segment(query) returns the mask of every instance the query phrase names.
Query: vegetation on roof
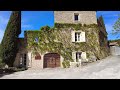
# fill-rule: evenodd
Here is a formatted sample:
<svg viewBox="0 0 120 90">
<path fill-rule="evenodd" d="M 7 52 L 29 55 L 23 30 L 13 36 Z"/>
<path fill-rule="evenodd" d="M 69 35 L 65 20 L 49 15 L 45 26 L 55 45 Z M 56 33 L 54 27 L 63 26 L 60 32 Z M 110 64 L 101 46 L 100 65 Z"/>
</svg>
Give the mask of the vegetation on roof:
<svg viewBox="0 0 120 90">
<path fill-rule="evenodd" d="M 117 42 L 120 47 L 120 39 L 115 39 L 117 40 L 109 40 L 109 42 Z"/>
</svg>

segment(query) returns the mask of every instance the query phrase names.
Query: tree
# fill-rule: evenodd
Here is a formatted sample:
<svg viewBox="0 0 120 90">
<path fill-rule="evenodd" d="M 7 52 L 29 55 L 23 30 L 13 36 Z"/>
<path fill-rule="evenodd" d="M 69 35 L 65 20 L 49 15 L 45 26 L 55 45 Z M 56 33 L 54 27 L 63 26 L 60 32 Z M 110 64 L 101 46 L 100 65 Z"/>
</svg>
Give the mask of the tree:
<svg viewBox="0 0 120 90">
<path fill-rule="evenodd" d="M 0 63 L 1 61 L 1 43 L 0 45 Z"/>
<path fill-rule="evenodd" d="M 10 18 L 7 25 L 3 38 L 1 44 L 2 45 L 1 48 L 1 57 L 3 62 L 7 64 L 7 65 L 12 67 L 15 60 L 16 54 L 18 50 L 18 46 L 17 48 L 19 42 L 16 41 L 18 41 L 18 37 L 21 32 L 21 12 L 19 11 L 13 11 L 11 14 Z"/>
<path fill-rule="evenodd" d="M 115 35 L 120 33 L 120 14 L 118 18 L 118 19 L 113 26 L 113 34 L 115 34 Z"/>
</svg>

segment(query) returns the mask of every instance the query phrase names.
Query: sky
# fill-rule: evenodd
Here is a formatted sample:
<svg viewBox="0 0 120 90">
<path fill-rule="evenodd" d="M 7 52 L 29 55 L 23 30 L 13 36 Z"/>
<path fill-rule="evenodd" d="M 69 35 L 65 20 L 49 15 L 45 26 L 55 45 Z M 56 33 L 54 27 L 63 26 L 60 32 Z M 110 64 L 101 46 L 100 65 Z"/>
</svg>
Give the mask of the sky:
<svg viewBox="0 0 120 90">
<path fill-rule="evenodd" d="M 21 29 L 22 33 L 18 36 L 20 37 L 24 37 L 24 31 L 27 30 L 41 30 L 39 29 L 43 26 L 49 25 L 47 26 L 53 27 L 54 25 L 54 16 L 53 11 L 22 11 Z M 104 19 L 105 24 L 108 35 L 108 40 L 110 40 L 119 39 L 115 37 L 117 36 L 111 34 L 113 29 L 113 27 L 112 27 L 115 22 L 118 18 L 118 16 L 120 13 L 120 11 L 97 11 L 97 16 L 95 17 L 98 17 L 102 15 Z M 10 16 L 11 15 L 11 11 L 0 11 L 0 43 L 3 37 L 4 33 L 4 32 Z M 120 37 L 120 34 L 119 35 Z"/>
</svg>

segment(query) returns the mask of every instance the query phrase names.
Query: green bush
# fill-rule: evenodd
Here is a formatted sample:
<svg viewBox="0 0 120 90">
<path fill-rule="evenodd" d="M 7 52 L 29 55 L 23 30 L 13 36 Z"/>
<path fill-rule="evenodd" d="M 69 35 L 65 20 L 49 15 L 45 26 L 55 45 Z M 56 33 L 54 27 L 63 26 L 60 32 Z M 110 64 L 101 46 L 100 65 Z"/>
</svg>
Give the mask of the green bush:
<svg viewBox="0 0 120 90">
<path fill-rule="evenodd" d="M 2 61 L 1 57 L 0 59 L 0 68 L 3 68 L 5 65 Z"/>
<path fill-rule="evenodd" d="M 61 24 L 63 23 L 55 23 L 54 27 L 55 25 L 55 28 L 68 28 L 72 27 L 76 29 L 77 30 L 81 28 L 82 26 L 82 24 L 81 23 L 77 24 L 65 23 Z"/>
<path fill-rule="evenodd" d="M 63 60 L 62 64 L 65 69 L 66 67 L 65 62 Z"/>
<path fill-rule="evenodd" d="M 70 63 L 67 59 L 66 61 L 66 65 L 69 69 L 70 65 Z"/>
<path fill-rule="evenodd" d="M 18 43 L 18 37 L 21 32 L 21 12 L 19 11 L 13 11 L 8 22 L 4 35 L 1 43 L 1 53 L 0 51 L 1 57 L 3 62 L 7 64 L 7 65 L 12 67 L 15 60 L 16 55 L 18 51 L 18 45 L 19 41 Z"/>
<path fill-rule="evenodd" d="M 6 65 L 4 63 L 0 62 L 0 68 L 2 68 Z"/>
<path fill-rule="evenodd" d="M 14 68 L 15 72 L 22 71 L 26 70 L 26 68 L 15 68 L 15 70 Z"/>
<path fill-rule="evenodd" d="M 18 68 L 14 67 L 11 67 L 7 68 L 1 68 L 0 70 L 0 74 L 11 73 L 18 72 L 19 71 L 23 71 L 27 69 L 23 68 Z"/>
<path fill-rule="evenodd" d="M 65 68 L 69 68 L 70 66 L 70 61 L 66 60 L 65 59 L 62 63 L 63 67 Z"/>
</svg>

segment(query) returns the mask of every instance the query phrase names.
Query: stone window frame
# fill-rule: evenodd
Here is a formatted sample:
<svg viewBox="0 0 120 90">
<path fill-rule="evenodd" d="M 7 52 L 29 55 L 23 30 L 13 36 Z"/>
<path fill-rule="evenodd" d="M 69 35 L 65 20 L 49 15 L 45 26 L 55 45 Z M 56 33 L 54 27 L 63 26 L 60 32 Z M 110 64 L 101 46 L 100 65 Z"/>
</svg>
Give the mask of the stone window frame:
<svg viewBox="0 0 120 90">
<path fill-rule="evenodd" d="M 77 21 L 79 20 L 79 14 L 75 13 L 74 14 L 74 20 Z"/>
<path fill-rule="evenodd" d="M 75 12 L 73 14 L 73 22 L 75 23 L 80 22 L 80 14 L 81 13 Z M 75 20 L 75 15 L 78 15 L 78 20 Z"/>
<path fill-rule="evenodd" d="M 87 59 L 87 55 L 86 51 L 73 51 L 72 54 L 72 58 L 74 61 L 75 62 L 81 62 L 83 60 L 89 61 Z M 79 59 L 77 61 L 77 57 L 76 59 L 77 55 L 75 54 L 79 53 L 80 53 L 79 56 L 80 54 L 80 58 L 78 55 Z"/>
<path fill-rule="evenodd" d="M 82 42 L 86 42 L 86 37 L 85 32 L 80 30 L 76 31 L 72 30 L 71 33 L 71 41 L 74 42 L 78 43 Z M 75 33 L 80 33 L 79 36 L 80 34 L 79 39 L 81 39 L 76 41 L 75 38 L 76 38 Z M 78 39 L 78 36 L 77 37 Z"/>
</svg>

